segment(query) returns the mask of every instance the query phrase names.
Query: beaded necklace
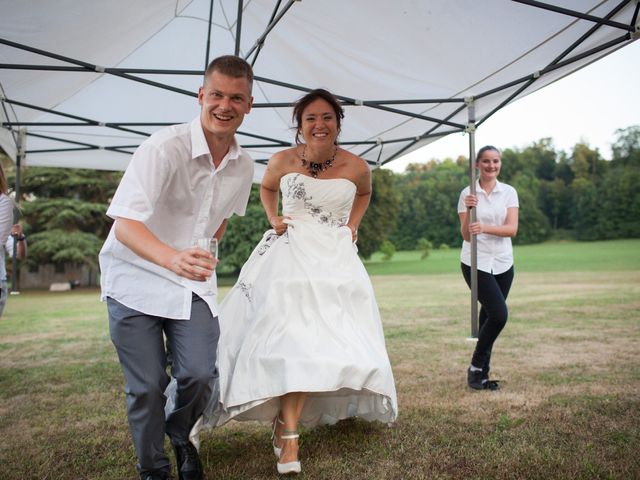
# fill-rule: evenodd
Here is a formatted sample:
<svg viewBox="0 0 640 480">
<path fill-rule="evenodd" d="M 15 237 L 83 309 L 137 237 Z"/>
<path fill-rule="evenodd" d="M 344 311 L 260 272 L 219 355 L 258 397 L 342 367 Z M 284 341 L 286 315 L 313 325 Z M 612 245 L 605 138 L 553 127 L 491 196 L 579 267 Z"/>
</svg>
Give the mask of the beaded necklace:
<svg viewBox="0 0 640 480">
<path fill-rule="evenodd" d="M 307 168 L 307 169 L 313 178 L 317 178 L 318 174 L 325 171 L 329 168 L 333 166 L 333 162 L 336 156 L 338 148 L 337 146 L 334 147 L 334 151 L 332 157 L 328 159 L 323 162 L 314 162 L 306 159 L 305 155 L 306 153 L 306 145 L 304 145 L 302 154 L 301 155 L 301 162 L 303 167 Z"/>
</svg>

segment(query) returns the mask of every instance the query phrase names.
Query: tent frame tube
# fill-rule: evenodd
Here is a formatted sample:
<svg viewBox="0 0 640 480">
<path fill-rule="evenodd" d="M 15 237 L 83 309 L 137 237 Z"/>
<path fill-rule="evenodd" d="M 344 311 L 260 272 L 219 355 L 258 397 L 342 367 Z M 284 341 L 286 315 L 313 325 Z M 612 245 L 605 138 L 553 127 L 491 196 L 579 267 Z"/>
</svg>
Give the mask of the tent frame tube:
<svg viewBox="0 0 640 480">
<path fill-rule="evenodd" d="M 210 52 L 211 35 L 211 31 L 213 22 L 213 18 L 214 0 L 210 0 L 209 11 L 209 16 L 207 32 L 206 50 L 205 53 L 204 72 L 208 68 Z"/>
<path fill-rule="evenodd" d="M 287 4 L 284 6 L 282 11 L 276 15 L 276 16 L 267 26 L 265 30 L 256 41 L 249 51 L 244 57 L 246 61 L 256 49 L 261 48 L 265 41 L 267 36 L 271 31 L 283 17 L 291 7 L 297 0 L 289 0 Z M 255 57 L 251 63 L 253 65 L 257 59 L 257 52 Z"/>
<path fill-rule="evenodd" d="M 528 87 L 541 75 L 562 67 L 630 39 L 630 33 L 625 35 L 559 63 L 560 56 L 555 60 L 556 64 L 551 64 L 540 71 L 508 83 L 502 86 L 487 91 L 475 96 L 476 100 L 523 82 L 528 82 L 524 86 L 484 117 L 479 125 Z M 435 129 L 442 125 L 446 125 L 461 129 L 466 127 L 463 125 L 418 114 L 384 106 L 380 100 L 372 101 L 357 101 L 353 98 L 342 96 L 336 97 L 350 105 L 361 105 L 436 123 Z M 133 76 L 125 73 L 126 69 L 105 68 L 104 72 L 125 78 L 195 97 L 196 93 Z M 288 83 L 256 76 L 256 80 L 275 85 L 307 92 L 311 91 L 311 89 Z M 29 47 L 20 45 L 0 38 L 0 43 L 5 43 L 17 48 L 21 48 L 55 58 L 60 56 Z M 589 36 L 593 33 L 592 29 L 565 51 L 562 55 L 566 55 Z M 86 70 L 95 71 L 95 68 L 89 69 L 86 62 L 69 59 L 70 62 L 85 66 Z M 169 70 L 154 70 L 152 72 L 170 74 L 176 71 Z M 612 15 L 627 3 L 622 3 L 607 15 Z M 183 74 L 202 74 L 196 71 L 179 71 Z M 404 150 L 383 162 L 387 163 L 401 154 Z M 270 104 L 258 104 L 257 108 L 273 106 Z M 393 101 L 408 103 L 428 103 L 415 101 Z M 459 99 L 445 99 L 449 102 L 459 102 Z M 287 102 L 277 106 L 291 106 Z M 39 69 L 46 69 L 49 67 L 35 66 Z M 80 68 L 74 68 L 73 71 L 84 71 Z M 449 118 L 460 110 L 456 110 Z M 433 99 L 434 103 L 440 99 Z M 57 66 L 57 70 L 63 69 Z"/>
<path fill-rule="evenodd" d="M 240 49 L 241 29 L 242 25 L 243 9 L 243 0 L 238 0 L 238 9 L 237 14 L 236 33 L 235 44 L 234 55 L 239 57 Z M 213 3 L 213 0 L 210 1 Z"/>
<path fill-rule="evenodd" d="M 279 9 L 281 4 L 281 0 L 278 0 L 275 6 L 271 16 L 269 20 L 268 24 L 271 24 L 274 20 Z M 250 63 L 253 68 L 254 66 L 256 61 L 264 45 L 263 41 L 258 47 L 255 54 L 253 59 Z M 248 61 L 248 56 L 247 59 Z"/>
<path fill-rule="evenodd" d="M 549 66 L 540 71 L 538 76 L 534 75 L 530 76 L 524 85 L 488 113 L 477 125 L 481 125 L 490 117 L 510 102 L 521 93 L 525 90 L 540 77 L 543 75 L 581 59 L 616 45 L 626 40 L 628 40 L 629 34 L 625 34 L 624 36 L 620 37 L 598 47 L 561 62 Z"/>
<path fill-rule="evenodd" d="M 142 132 L 135 130 L 119 127 L 117 123 L 103 123 L 83 117 L 78 116 L 41 107 L 5 98 L 3 101 L 10 104 L 45 112 L 48 113 L 85 122 L 87 126 L 95 126 L 111 128 L 129 133 L 132 133 L 145 136 L 150 136 L 150 134 L 146 132 Z"/>
<path fill-rule="evenodd" d="M 15 185 L 15 205 L 13 213 L 13 224 L 17 223 L 20 217 L 19 202 L 20 204 L 21 174 L 21 168 L 27 152 L 26 149 L 26 137 L 27 133 L 26 128 L 21 128 L 18 133 L 17 140 L 16 172 Z M 20 293 L 17 287 L 18 273 L 19 269 L 17 255 L 17 242 L 14 240 L 12 252 L 11 277 L 11 284 L 10 295 L 19 295 Z"/>
<path fill-rule="evenodd" d="M 149 137 L 150 133 L 124 128 L 118 122 L 111 122 L 103 124 L 97 121 L 65 113 L 31 105 L 9 99 L 3 99 L 8 103 L 49 113 L 79 120 L 84 123 L 61 122 L 57 123 L 51 122 L 4 122 L 2 126 L 15 126 L 19 125 L 40 126 L 101 126 Z M 462 130 L 462 129 L 445 132 L 440 132 L 431 136 L 429 133 L 441 125 L 435 125 L 425 134 L 420 136 L 419 140 L 432 137 L 440 137 L 450 133 L 454 133 Z M 129 122 L 130 124 L 140 126 L 160 126 L 169 124 L 164 122 L 147 123 L 137 122 Z M 268 137 L 258 137 L 267 140 L 272 141 L 278 145 L 289 146 L 290 142 L 266 138 Z M 406 138 L 388 140 L 383 143 L 395 143 L 412 140 L 413 136 Z M 363 142 L 341 142 L 345 144 L 355 145 L 372 143 L 367 141 Z M 347 103 L 347 105 L 355 105 L 355 101 L 351 99 L 354 103 Z M 401 152 L 415 143 L 414 141 Z M 58 151 L 56 148 L 48 151 Z M 101 148 L 97 146 L 92 146 L 96 149 Z M 391 160 L 391 159 L 381 163 L 384 164 Z M 285 106 L 291 106 L 288 102 Z M 46 150 L 43 150 L 39 153 L 43 153 Z M 46 137 L 52 139 L 54 137 Z"/>
<path fill-rule="evenodd" d="M 483 92 L 475 96 L 476 99 L 483 98 L 485 97 L 527 81 L 534 80 L 559 68 L 561 68 L 581 59 L 592 55 L 617 45 L 629 39 L 630 37 L 629 33 L 605 43 L 568 59 L 554 64 L 551 64 L 539 71 L 509 82 L 501 86 Z"/>
<path fill-rule="evenodd" d="M 605 25 L 627 31 L 631 31 L 630 26 L 619 22 L 612 21 L 605 17 L 600 17 L 583 13 L 573 10 L 557 6 L 534 0 L 512 0 L 512 1 L 530 6 L 539 8 L 557 13 L 593 22 L 599 25 Z M 624 4 L 628 3 L 626 0 Z"/>
<path fill-rule="evenodd" d="M 477 339 L 479 331 L 478 304 L 477 246 L 477 235 L 471 233 L 470 240 L 470 257 L 471 263 L 470 267 L 471 273 L 470 277 L 471 291 L 470 319 L 471 331 L 471 339 Z M 469 186 L 471 195 L 476 195 L 476 172 L 475 157 L 476 153 L 475 146 L 475 132 L 476 128 L 475 121 L 475 99 L 471 97 L 467 100 L 468 114 L 468 125 L 466 130 L 469 135 Z M 475 207 L 468 208 L 469 224 L 477 222 L 477 212 Z"/>
<path fill-rule="evenodd" d="M 211 49 L 211 27 L 213 24 L 213 0 L 209 1 L 209 22 L 207 25 L 207 47 L 204 53 L 204 68 L 203 72 L 206 72 L 209 65 L 209 53 Z M 204 84 L 204 79 L 203 82 Z"/>
<path fill-rule="evenodd" d="M 175 87 L 131 75 L 123 72 L 117 69 L 106 68 L 78 60 L 56 54 L 32 47 L 24 45 L 1 38 L 0 39 L 0 44 L 4 44 L 16 48 L 24 50 L 44 56 L 80 66 L 84 68 L 88 72 L 99 74 L 105 73 L 124 78 L 128 80 L 135 81 L 160 88 L 191 96 L 198 97 L 195 93 Z"/>
<path fill-rule="evenodd" d="M 572 51 L 586 40 L 603 25 L 599 23 L 594 25 L 589 29 L 578 39 L 574 43 L 568 47 L 552 61 L 550 62 L 549 66 L 555 65 L 568 55 Z M 604 18 L 607 20 L 611 18 L 627 4 L 628 0 L 624 0 L 612 9 Z M 626 33 L 630 33 L 628 28 Z"/>
<path fill-rule="evenodd" d="M 391 105 L 441 104 L 466 102 L 467 98 L 386 100 L 363 100 L 335 95 L 344 105 L 364 106 L 433 123 L 422 135 L 400 139 L 350 142 L 341 142 L 345 145 L 372 145 L 365 150 L 365 154 L 385 143 L 410 142 L 400 150 L 378 164 L 385 164 L 397 158 L 417 143 L 427 138 L 438 138 L 451 133 L 468 131 L 472 142 L 470 127 L 474 130 L 495 113 L 527 89 L 541 76 L 594 54 L 616 46 L 633 38 L 637 29 L 635 23 L 640 8 L 640 4 L 637 0 L 632 22 L 628 25 L 611 20 L 615 14 L 629 4 L 631 0 L 621 0 L 604 18 L 534 0 L 512 0 L 512 1 L 594 23 L 584 34 L 543 69 L 499 87 L 491 89 L 474 96 L 474 101 L 521 84 L 520 88 L 476 123 L 476 119 L 469 117 L 469 124 L 465 125 L 449 121 L 466 108 L 473 108 L 468 105 L 461 106 L 442 119 L 391 107 Z M 0 38 L 0 43 L 70 64 L 63 66 L 0 64 L 0 69 L 24 69 L 108 74 L 193 97 L 198 97 L 196 93 L 135 75 L 202 75 L 202 71 L 192 70 L 106 68 L 86 62 Z M 7 113 L 5 103 L 50 113 L 77 120 L 85 123 L 59 122 L 6 122 L 1 125 L 8 128 L 17 146 L 16 127 L 37 126 L 93 126 L 109 128 L 147 137 L 149 133 L 128 129 L 123 126 L 161 126 L 171 124 L 163 122 L 136 123 L 100 122 L 7 99 L 0 95 L 5 113 Z M 265 29 L 245 56 L 247 60 L 253 55 L 251 63 L 255 63 L 267 37 L 297 0 L 290 0 L 281 8 L 282 0 L 278 0 Z M 627 34 L 569 58 L 563 59 L 592 35 L 601 25 L 624 30 Z M 244 10 L 244 0 L 238 0 L 235 46 L 236 56 L 240 53 L 241 28 Z M 310 88 L 263 77 L 254 77 L 257 81 L 309 93 Z M 205 70 L 207 66 L 210 49 L 211 30 L 213 23 L 214 0 L 210 0 Z M 253 104 L 253 108 L 288 108 L 293 104 L 289 102 Z M 274 146 L 290 146 L 290 142 L 238 132 L 238 134 L 274 142 Z M 118 146 L 105 147 L 85 144 L 87 149 L 102 149 L 131 154 L 118 149 L 136 147 Z M 79 145 L 84 144 L 46 136 L 26 133 L 57 141 Z M 432 133 L 444 125 L 452 127 L 451 131 Z M 29 153 L 63 150 L 34 150 Z"/>
<path fill-rule="evenodd" d="M 105 69 L 105 73 L 131 74 L 168 75 L 180 75 L 191 76 L 202 75 L 204 71 L 196 70 L 186 70 L 138 69 L 110 67 Z M 82 67 L 22 64 L 12 64 L 0 63 L 0 69 L 19 70 L 53 71 L 66 72 L 95 73 L 93 70 L 88 70 Z M 399 105 L 453 103 L 464 103 L 464 99 L 455 97 L 453 98 L 413 99 L 385 100 L 366 100 L 366 105 Z M 255 77 L 255 79 L 267 83 L 275 84 L 279 86 L 300 90 L 303 88 L 292 85 L 261 77 Z M 253 104 L 252 108 L 280 106 L 285 107 L 293 105 L 291 102 L 282 102 L 278 103 L 259 103 Z M 171 89 L 171 86 L 164 84 L 158 84 L 168 88 L 166 89 Z M 197 96 L 197 94 L 189 91 L 190 96 Z M 354 105 L 353 98 L 347 104 Z M 522 79 L 516 82 L 525 81 Z M 305 91 L 312 91 L 308 89 Z"/>
</svg>

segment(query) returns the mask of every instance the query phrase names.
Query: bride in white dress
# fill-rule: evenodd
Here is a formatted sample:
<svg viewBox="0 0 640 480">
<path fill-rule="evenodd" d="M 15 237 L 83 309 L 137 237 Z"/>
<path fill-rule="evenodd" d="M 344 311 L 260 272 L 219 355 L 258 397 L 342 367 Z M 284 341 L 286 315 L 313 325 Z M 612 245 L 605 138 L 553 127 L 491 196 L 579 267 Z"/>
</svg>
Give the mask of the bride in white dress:
<svg viewBox="0 0 640 480">
<path fill-rule="evenodd" d="M 203 419 L 204 426 L 220 425 L 231 419 L 273 422 L 273 445 L 279 473 L 297 473 L 302 469 L 298 460 L 298 423 L 308 426 L 334 423 L 342 419 L 355 416 L 372 421 L 393 422 L 398 414 L 396 392 L 373 288 L 355 247 L 358 226 L 368 206 L 371 195 L 370 169 L 362 159 L 340 148 L 336 144 L 343 112 L 337 100 L 326 90 L 314 90 L 298 101 L 293 112 L 297 124 L 296 147 L 277 153 L 270 159 L 261 187 L 261 199 L 273 230 L 268 230 L 242 269 L 237 282 L 220 305 L 221 338 L 219 342 L 220 404 L 210 406 Z M 282 216 L 278 214 L 279 190 L 282 195 Z"/>
</svg>

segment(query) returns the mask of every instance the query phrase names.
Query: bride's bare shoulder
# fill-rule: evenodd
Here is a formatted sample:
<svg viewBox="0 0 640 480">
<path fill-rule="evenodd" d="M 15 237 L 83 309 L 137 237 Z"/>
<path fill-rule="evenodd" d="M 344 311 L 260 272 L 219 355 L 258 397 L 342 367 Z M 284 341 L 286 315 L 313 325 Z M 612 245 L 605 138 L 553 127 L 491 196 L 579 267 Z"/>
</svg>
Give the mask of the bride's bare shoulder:
<svg viewBox="0 0 640 480">
<path fill-rule="evenodd" d="M 268 165 L 276 169 L 285 173 L 289 170 L 292 165 L 295 165 L 296 161 L 298 158 L 297 147 L 293 147 L 288 149 L 282 150 L 272 155 L 269 160 Z"/>
<path fill-rule="evenodd" d="M 263 185 L 265 181 L 270 184 L 276 185 L 279 181 L 281 177 L 295 170 L 298 158 L 297 153 L 297 147 L 282 150 L 272 155 L 268 162 L 264 177 L 263 178 Z"/>
</svg>

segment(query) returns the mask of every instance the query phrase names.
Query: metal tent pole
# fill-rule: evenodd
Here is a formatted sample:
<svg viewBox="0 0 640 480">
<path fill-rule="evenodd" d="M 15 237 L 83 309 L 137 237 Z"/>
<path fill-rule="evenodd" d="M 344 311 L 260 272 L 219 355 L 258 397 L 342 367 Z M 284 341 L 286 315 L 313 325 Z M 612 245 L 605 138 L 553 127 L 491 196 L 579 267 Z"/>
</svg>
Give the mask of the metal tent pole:
<svg viewBox="0 0 640 480">
<path fill-rule="evenodd" d="M 236 32 L 235 47 L 234 54 L 239 57 L 240 51 L 240 42 L 242 30 L 243 3 L 243 0 L 238 0 L 237 22 L 236 27 Z"/>
<path fill-rule="evenodd" d="M 478 292 L 477 265 L 477 236 L 472 234 L 470 238 L 471 255 L 471 337 L 469 340 L 477 340 L 479 331 L 478 306 Z M 475 121 L 475 100 L 472 96 L 465 99 L 468 109 L 468 124 L 466 130 L 469 135 L 469 176 L 470 194 L 476 195 L 475 138 L 475 132 L 476 128 Z M 469 223 L 476 223 L 476 208 L 472 207 L 469 211 Z"/>
<path fill-rule="evenodd" d="M 207 33 L 207 38 L 205 55 L 204 70 L 205 72 L 209 63 L 210 51 L 210 47 L 211 31 L 213 14 L 214 4 L 214 0 L 211 0 L 209 7 L 209 17 Z"/>
<path fill-rule="evenodd" d="M 22 160 L 24 159 L 26 150 L 26 128 L 19 129 L 16 162 L 15 198 L 16 206 L 14 210 L 13 220 L 14 224 L 18 222 L 20 214 L 19 212 L 18 205 L 20 200 L 21 170 Z M 11 286 L 10 295 L 19 295 L 20 293 L 17 287 L 18 270 L 17 251 L 17 243 L 15 240 L 13 244 L 11 271 Z"/>
</svg>

